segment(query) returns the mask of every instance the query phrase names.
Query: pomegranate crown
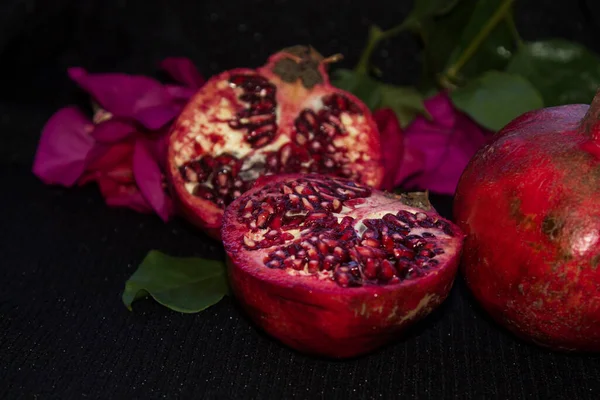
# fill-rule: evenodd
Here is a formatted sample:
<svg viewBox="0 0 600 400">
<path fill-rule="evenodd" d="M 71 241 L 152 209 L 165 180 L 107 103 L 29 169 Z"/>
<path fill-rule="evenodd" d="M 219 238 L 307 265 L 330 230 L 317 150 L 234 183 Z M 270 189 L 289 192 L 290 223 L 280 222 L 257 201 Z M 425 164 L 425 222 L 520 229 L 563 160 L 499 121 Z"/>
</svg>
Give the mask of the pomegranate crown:
<svg viewBox="0 0 600 400">
<path fill-rule="evenodd" d="M 309 45 L 296 45 L 282 49 L 269 60 L 270 69 L 285 82 L 293 83 L 299 80 L 305 88 L 310 89 L 316 85 L 325 83 L 327 79 L 325 68 L 328 64 L 340 61 L 344 57 L 340 54 L 335 54 L 325 58 L 313 47 Z"/>
</svg>

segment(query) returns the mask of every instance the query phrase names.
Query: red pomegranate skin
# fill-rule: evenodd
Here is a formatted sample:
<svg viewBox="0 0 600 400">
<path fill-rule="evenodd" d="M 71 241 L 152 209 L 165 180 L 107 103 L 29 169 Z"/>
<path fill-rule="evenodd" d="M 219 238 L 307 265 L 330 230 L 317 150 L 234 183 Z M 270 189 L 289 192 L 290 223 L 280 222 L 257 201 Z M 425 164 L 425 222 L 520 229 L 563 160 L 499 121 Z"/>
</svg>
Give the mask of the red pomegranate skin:
<svg viewBox="0 0 600 400">
<path fill-rule="evenodd" d="M 323 59 L 311 48 L 311 53 L 304 61 L 318 61 L 318 65 L 309 69 L 319 78 L 318 82 L 309 87 L 299 78 L 292 82 L 284 79 L 276 69 L 279 62 L 290 57 L 299 58 L 290 52 L 294 47 L 272 54 L 265 64 L 255 69 L 238 68 L 225 71 L 210 78 L 189 101 L 171 128 L 167 159 L 167 179 L 176 209 L 183 218 L 215 239 L 220 240 L 220 231 L 224 209 L 213 202 L 194 195 L 186 187 L 186 183 L 180 172 L 182 163 L 199 156 L 210 155 L 214 157 L 221 155 L 230 143 L 237 143 L 234 147 L 245 159 L 271 151 L 277 151 L 282 144 L 295 143 L 291 138 L 296 134 L 295 121 L 303 110 L 314 108 L 317 103 L 327 95 L 344 95 L 359 111 L 357 115 L 347 118 L 352 134 L 340 139 L 339 147 L 357 155 L 346 167 L 360 176 L 359 181 L 376 188 L 380 187 L 383 177 L 383 165 L 381 159 L 381 147 L 378 128 L 367 106 L 355 96 L 330 84 L 327 69 L 328 59 Z M 228 80 L 239 75 L 262 76 L 277 88 L 275 100 L 277 105 L 277 126 L 273 139 L 264 145 L 252 145 L 242 138 L 245 134 L 243 129 L 234 132 L 226 128 L 227 122 L 248 105 L 239 100 L 239 93 L 228 87 Z M 255 179 L 265 173 L 257 170 L 253 174 Z M 293 152 L 290 159 L 296 160 L 302 157 Z M 251 187 L 254 182 L 250 179 L 245 181 Z M 203 139 L 195 142 L 194 137 Z M 293 168 L 293 172 L 302 172 Z"/>
<path fill-rule="evenodd" d="M 461 270 L 475 298 L 495 320 L 521 338 L 545 347 L 560 350 L 598 351 L 600 347 L 600 176 L 600 161 L 597 149 L 600 105 L 597 97 L 593 105 L 565 105 L 528 112 L 505 126 L 491 143 L 481 149 L 468 164 L 458 184 L 454 206 L 455 221 L 466 234 Z"/>
<path fill-rule="evenodd" d="M 451 225 L 455 236 L 448 244 L 444 265 L 422 277 L 384 286 L 341 287 L 331 280 L 317 280 L 312 277 L 291 277 L 286 269 L 267 269 L 262 263 L 258 263 L 244 247 L 239 239 L 239 224 L 235 222 L 235 210 L 246 197 L 244 196 L 232 203 L 226 210 L 222 234 L 227 256 L 229 281 L 234 294 L 251 320 L 263 330 L 286 345 L 302 353 L 330 359 L 345 359 L 364 355 L 398 340 L 405 329 L 432 312 L 447 298 L 457 273 L 463 237 L 462 233 L 455 225 Z M 289 179 L 294 179 L 299 175 L 281 175 L 271 179 L 261 179 L 246 194 L 251 195 L 261 189 L 264 184 Z M 428 214 L 437 216 L 437 212 L 432 208 Z M 396 210 L 400 209 L 401 204 L 397 203 Z"/>
</svg>

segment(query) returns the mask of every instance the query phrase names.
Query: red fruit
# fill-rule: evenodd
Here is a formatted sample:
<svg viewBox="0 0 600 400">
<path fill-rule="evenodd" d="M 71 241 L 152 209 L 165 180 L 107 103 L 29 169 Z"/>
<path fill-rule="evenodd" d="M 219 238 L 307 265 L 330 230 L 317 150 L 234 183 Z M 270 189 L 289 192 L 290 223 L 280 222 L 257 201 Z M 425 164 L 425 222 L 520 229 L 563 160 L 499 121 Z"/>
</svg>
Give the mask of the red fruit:
<svg viewBox="0 0 600 400">
<path fill-rule="evenodd" d="M 348 178 L 379 188 L 383 174 L 380 150 L 379 133 L 368 108 L 358 99 L 349 93 L 331 86 L 325 68 L 330 59 L 324 59 L 310 47 L 296 46 L 274 54 L 265 65 L 256 69 L 236 69 L 224 72 L 210 79 L 193 97 L 173 125 L 168 154 L 168 175 L 175 199 L 185 217 L 218 239 L 224 208 L 248 189 L 259 176 L 280 173 L 299 173 L 318 172 L 328 175 Z"/>
<path fill-rule="evenodd" d="M 531 111 L 514 120 L 499 132 L 493 142 L 482 148 L 468 164 L 458 184 L 454 207 L 456 221 L 466 234 L 463 269 L 466 280 L 475 297 L 498 322 L 520 337 L 546 347 L 567 350 L 600 350 L 600 157 L 600 94 L 591 105 L 567 105 Z"/>
<path fill-rule="evenodd" d="M 452 223 L 440 217 L 423 194 L 407 194 L 398 196 L 374 190 L 346 179 L 313 174 L 278 175 L 269 181 L 262 180 L 231 204 L 225 211 L 222 235 L 228 258 L 230 282 L 234 293 L 253 321 L 268 333 L 289 346 L 303 352 L 335 358 L 351 357 L 366 353 L 398 339 L 399 332 L 427 315 L 445 300 L 452 286 L 462 245 L 463 235 Z M 421 249 L 433 249 L 431 254 L 419 255 Z M 394 252 L 395 247 L 403 249 L 398 256 Z"/>
</svg>

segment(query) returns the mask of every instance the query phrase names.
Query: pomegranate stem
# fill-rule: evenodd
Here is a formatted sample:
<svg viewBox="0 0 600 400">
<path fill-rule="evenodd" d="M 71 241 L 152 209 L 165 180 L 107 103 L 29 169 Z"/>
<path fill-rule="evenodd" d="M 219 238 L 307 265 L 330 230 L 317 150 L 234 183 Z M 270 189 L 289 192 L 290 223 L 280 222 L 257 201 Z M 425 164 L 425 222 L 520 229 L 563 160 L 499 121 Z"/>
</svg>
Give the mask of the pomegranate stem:
<svg viewBox="0 0 600 400">
<path fill-rule="evenodd" d="M 446 81 L 454 82 L 456 80 L 459 70 L 467 63 L 498 24 L 502 20 L 510 14 L 509 12 L 514 0 L 503 0 L 503 1 L 498 8 L 487 22 L 481 29 L 462 53 L 454 64 L 449 67 L 444 77 Z"/>
<path fill-rule="evenodd" d="M 587 112 L 586 113 L 581 122 L 580 127 L 584 134 L 591 137 L 592 143 L 593 141 L 596 146 L 600 146 L 600 87 L 596 92 L 596 93 Z"/>
</svg>

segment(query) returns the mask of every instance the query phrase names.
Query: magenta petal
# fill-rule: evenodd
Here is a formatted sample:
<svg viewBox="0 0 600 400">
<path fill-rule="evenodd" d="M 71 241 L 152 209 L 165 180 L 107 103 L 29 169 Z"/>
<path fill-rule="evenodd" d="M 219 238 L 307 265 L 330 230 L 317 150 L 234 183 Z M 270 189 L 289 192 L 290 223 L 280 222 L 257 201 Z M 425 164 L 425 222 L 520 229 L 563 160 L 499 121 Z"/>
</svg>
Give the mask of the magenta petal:
<svg viewBox="0 0 600 400">
<path fill-rule="evenodd" d="M 183 57 L 170 57 L 163 60 L 160 65 L 160 68 L 167 72 L 174 80 L 188 87 L 195 89 L 199 88 L 204 84 L 205 80 L 199 72 L 196 67 L 190 59 Z"/>
<path fill-rule="evenodd" d="M 139 111 L 132 117 L 151 130 L 156 130 L 161 128 L 168 123 L 179 114 L 181 108 L 173 104 L 168 106 L 159 106 L 147 108 Z"/>
<path fill-rule="evenodd" d="M 135 128 L 129 123 L 114 118 L 102 122 L 96 125 L 92 134 L 92 135 L 96 141 L 104 143 L 110 143 L 117 142 L 124 139 L 135 132 Z"/>
<path fill-rule="evenodd" d="M 197 89 L 195 89 L 183 86 L 171 85 L 165 85 L 165 88 L 167 91 L 174 99 L 186 101 L 190 98 L 196 93 Z"/>
<path fill-rule="evenodd" d="M 136 183 L 144 197 L 156 212 L 165 222 L 169 220 L 173 213 L 173 206 L 172 201 L 167 195 L 163 187 L 163 176 L 159 166 L 154 158 L 150 148 L 151 144 L 146 139 L 141 139 L 136 142 L 133 158 L 133 171 Z"/>
<path fill-rule="evenodd" d="M 164 123 L 170 119 L 164 116 L 165 112 L 161 111 L 161 117 L 151 118 L 146 110 L 152 109 L 153 113 L 163 109 L 170 110 L 173 99 L 161 83 L 149 77 L 119 73 L 104 73 L 88 74 L 84 68 L 74 67 L 68 69 L 68 74 L 79 86 L 85 90 L 104 108 L 115 116 L 135 119 L 150 129 L 155 129 L 160 122 Z"/>
<path fill-rule="evenodd" d="M 167 162 L 167 158 L 169 138 L 170 129 L 163 129 L 163 132 L 158 133 L 156 137 L 152 139 L 147 141 L 147 147 L 155 161 L 158 164 L 161 171 L 165 171 L 166 166 Z"/>
<path fill-rule="evenodd" d="M 396 176 L 401 168 L 403 161 L 404 146 L 403 141 L 403 136 L 401 128 L 395 113 L 390 108 L 374 111 L 373 116 L 378 127 L 380 134 L 382 157 L 382 161 L 384 168 L 384 177 L 382 181 L 381 188 L 387 190 L 392 190 L 395 186 Z"/>
<path fill-rule="evenodd" d="M 106 205 L 113 207 L 121 207 L 128 208 L 140 213 L 150 213 L 154 211 L 140 192 L 134 190 L 130 190 L 124 187 L 121 191 L 117 193 L 113 193 L 109 196 L 105 197 L 105 201 Z"/>
<path fill-rule="evenodd" d="M 402 181 L 401 185 L 406 188 L 424 190 L 428 190 L 435 193 L 450 195 L 454 194 L 459 178 L 470 159 L 479 148 L 485 144 L 486 138 L 484 130 L 459 111 L 453 108 L 447 96 L 441 93 L 426 101 L 426 107 L 433 118 L 431 122 L 421 116 L 417 117 L 405 131 L 405 153 L 420 157 L 423 164 L 423 171 L 410 176 L 398 176 Z"/>
<path fill-rule="evenodd" d="M 57 184 L 69 187 L 73 185 L 82 174 L 86 164 L 86 159 L 94 144 L 94 140 L 90 134 L 93 126 L 90 120 L 73 105 L 59 110 L 51 117 L 43 128 L 40 141 L 38 145 L 33 165 L 33 173 L 46 184 Z"/>
</svg>

